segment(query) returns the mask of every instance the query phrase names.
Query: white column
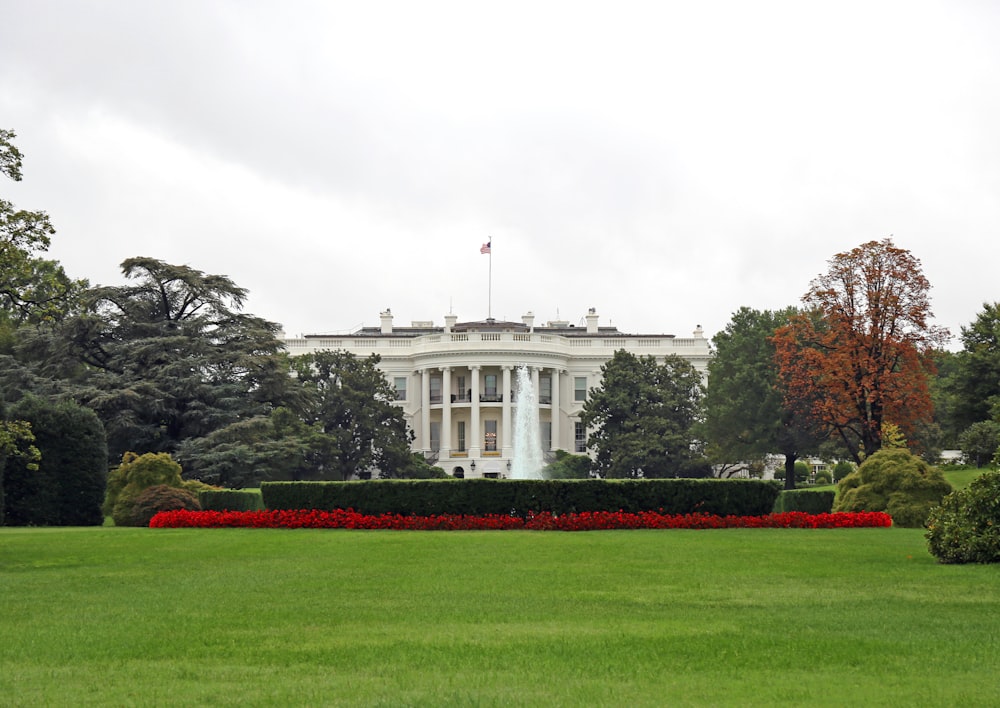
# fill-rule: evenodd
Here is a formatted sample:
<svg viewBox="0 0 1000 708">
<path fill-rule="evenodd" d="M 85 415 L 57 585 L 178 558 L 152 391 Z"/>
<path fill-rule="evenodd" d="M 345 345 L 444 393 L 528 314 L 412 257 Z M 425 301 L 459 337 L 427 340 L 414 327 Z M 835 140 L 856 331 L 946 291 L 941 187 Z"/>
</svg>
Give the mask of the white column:
<svg viewBox="0 0 1000 708">
<path fill-rule="evenodd" d="M 481 452 L 483 435 L 480 420 L 480 366 L 470 367 L 471 377 L 471 394 L 472 398 L 471 405 L 471 429 L 468 433 L 470 437 L 469 452 L 470 461 L 477 459 L 481 456 Z"/>
<path fill-rule="evenodd" d="M 501 441 L 497 448 L 501 450 L 502 457 L 506 459 L 510 459 L 512 455 L 512 428 L 511 401 L 511 366 L 504 365 L 502 369 L 502 424 L 500 433 Z"/>
<path fill-rule="evenodd" d="M 421 449 L 426 454 L 430 453 L 430 373 L 426 368 L 420 371 L 421 377 Z"/>
<path fill-rule="evenodd" d="M 560 370 L 553 367 L 551 375 L 551 441 L 552 451 L 559 449 L 568 449 L 560 445 L 560 423 L 561 419 L 560 400 Z"/>
<path fill-rule="evenodd" d="M 450 457 L 451 452 L 451 367 L 442 367 L 442 417 L 441 440 L 441 457 Z"/>
</svg>

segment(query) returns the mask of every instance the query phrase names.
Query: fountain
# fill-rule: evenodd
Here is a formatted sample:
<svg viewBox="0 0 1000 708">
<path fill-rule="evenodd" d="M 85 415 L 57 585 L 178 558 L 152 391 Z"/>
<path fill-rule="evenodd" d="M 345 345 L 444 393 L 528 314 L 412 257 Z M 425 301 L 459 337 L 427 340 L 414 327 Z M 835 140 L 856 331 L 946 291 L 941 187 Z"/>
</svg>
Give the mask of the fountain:
<svg viewBox="0 0 1000 708">
<path fill-rule="evenodd" d="M 512 479 L 543 479 L 544 458 L 541 446 L 537 396 L 528 367 L 522 365 L 516 369 L 516 390 L 513 432 L 513 454 L 511 462 L 510 475 Z"/>
</svg>

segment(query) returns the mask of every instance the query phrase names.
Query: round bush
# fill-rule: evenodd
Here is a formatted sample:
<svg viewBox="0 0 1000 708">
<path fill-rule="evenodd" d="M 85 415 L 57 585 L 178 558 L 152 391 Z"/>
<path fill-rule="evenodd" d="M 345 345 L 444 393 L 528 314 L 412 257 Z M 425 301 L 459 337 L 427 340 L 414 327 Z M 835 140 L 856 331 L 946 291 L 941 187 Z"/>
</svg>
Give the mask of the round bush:
<svg viewBox="0 0 1000 708">
<path fill-rule="evenodd" d="M 884 511 L 892 517 L 894 525 L 915 528 L 923 526 L 931 509 L 938 505 L 944 497 L 953 490 L 938 470 L 904 448 L 890 448 L 878 451 L 865 460 L 860 467 L 842 480 L 838 486 L 838 496 L 833 511 Z"/>
<path fill-rule="evenodd" d="M 940 506 L 932 510 L 927 520 L 927 539 L 930 552 L 943 563 L 1000 563 L 1000 473 L 985 473 L 977 478 L 965 489 L 956 491 L 944 498 Z"/>
<path fill-rule="evenodd" d="M 150 521 L 155 514 L 161 511 L 182 510 L 202 510 L 197 498 L 192 492 L 179 488 L 164 485 L 155 485 L 144 490 L 132 500 L 130 521 L 132 526 L 149 526 Z"/>
<path fill-rule="evenodd" d="M 140 455 L 127 451 L 123 456 L 121 464 L 111 472 L 109 476 L 103 509 L 104 513 L 112 517 L 116 525 L 123 526 L 131 525 L 132 505 L 137 496 L 144 490 L 154 485 L 165 485 L 171 487 L 182 488 L 181 466 L 166 453 L 148 453 Z"/>
</svg>

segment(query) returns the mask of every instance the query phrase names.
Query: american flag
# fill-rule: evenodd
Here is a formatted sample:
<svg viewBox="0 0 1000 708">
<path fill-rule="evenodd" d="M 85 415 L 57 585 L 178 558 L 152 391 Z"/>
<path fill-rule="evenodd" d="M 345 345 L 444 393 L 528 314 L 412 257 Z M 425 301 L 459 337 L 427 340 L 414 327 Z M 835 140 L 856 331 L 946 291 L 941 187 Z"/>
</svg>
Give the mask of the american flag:
<svg viewBox="0 0 1000 708">
<path fill-rule="evenodd" d="M 491 254 L 491 241 L 488 241 L 481 246 L 480 253 L 483 254 Z"/>
</svg>

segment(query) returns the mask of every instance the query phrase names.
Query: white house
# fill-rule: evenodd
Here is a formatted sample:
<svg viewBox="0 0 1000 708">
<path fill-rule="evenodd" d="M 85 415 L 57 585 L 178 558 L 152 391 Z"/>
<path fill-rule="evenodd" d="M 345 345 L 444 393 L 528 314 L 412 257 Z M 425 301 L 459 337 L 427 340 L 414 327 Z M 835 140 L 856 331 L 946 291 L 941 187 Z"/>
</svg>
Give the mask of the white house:
<svg viewBox="0 0 1000 708">
<path fill-rule="evenodd" d="M 416 436 L 413 449 L 454 476 L 506 476 L 512 456 L 512 414 L 514 369 L 528 366 L 537 399 L 543 451 L 586 451 L 586 431 L 579 418 L 589 388 L 600 385 L 601 367 L 621 348 L 638 356 L 654 355 L 659 360 L 674 353 L 691 362 L 705 377 L 710 356 L 709 343 L 699 325 L 689 339 L 666 334 L 626 334 L 610 326 L 598 326 L 598 313 L 592 308 L 577 327 L 565 321 L 551 321 L 535 327 L 533 313 L 524 314 L 521 322 L 496 321 L 458 322 L 457 315 L 447 314 L 441 327 L 430 321 L 412 322 L 409 327 L 395 327 L 390 309 L 383 311 L 380 327 L 364 327 L 346 336 L 312 335 L 282 340 L 291 356 L 323 350 L 345 350 L 357 356 L 381 355 L 380 368 L 395 387 L 399 404 Z"/>
</svg>

